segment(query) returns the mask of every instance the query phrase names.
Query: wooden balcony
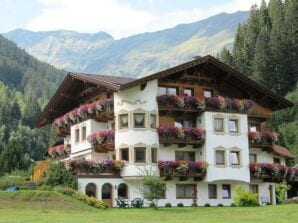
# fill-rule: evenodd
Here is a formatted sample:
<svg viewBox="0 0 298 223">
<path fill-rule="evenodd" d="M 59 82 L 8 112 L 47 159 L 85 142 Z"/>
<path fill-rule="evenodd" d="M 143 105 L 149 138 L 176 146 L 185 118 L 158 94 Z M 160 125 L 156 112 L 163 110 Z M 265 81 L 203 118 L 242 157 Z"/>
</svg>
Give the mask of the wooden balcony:
<svg viewBox="0 0 298 223">
<path fill-rule="evenodd" d="M 270 148 L 278 141 L 278 137 L 277 133 L 268 131 L 266 132 L 262 132 L 264 133 L 258 132 L 249 132 L 248 134 L 249 142 L 249 146 L 252 147 L 268 148 Z"/>
<path fill-rule="evenodd" d="M 98 132 L 97 132 L 88 136 L 87 139 L 91 145 L 95 152 L 102 153 L 106 153 L 112 151 L 114 151 L 115 147 L 115 137 L 114 139 L 115 134 L 114 130 L 103 130 Z"/>
<path fill-rule="evenodd" d="M 195 180 L 193 181 L 199 181 L 203 180 L 206 175 L 208 165 L 207 162 L 202 162 L 182 161 L 159 161 L 158 164 L 159 169 L 160 173 L 160 176 L 165 178 L 165 180 L 171 180 L 175 177 L 178 177 L 180 181 L 182 181 L 186 180 L 191 177 Z"/>
<path fill-rule="evenodd" d="M 261 179 L 265 182 L 283 182 L 281 181 L 285 180 L 288 182 L 293 182 L 298 181 L 298 168 L 292 167 L 288 167 L 284 165 L 280 164 L 270 163 L 250 163 L 249 167 L 250 169 L 251 178 L 256 179 Z"/>
<path fill-rule="evenodd" d="M 195 148 L 199 148 L 204 144 L 205 140 L 205 131 L 204 129 L 192 128 L 182 128 L 163 126 L 159 126 L 157 129 L 159 136 L 159 142 L 165 146 L 169 146 L 173 144 L 177 144 L 180 147 L 184 147 L 188 145 L 192 145 L 194 149 Z"/>
</svg>

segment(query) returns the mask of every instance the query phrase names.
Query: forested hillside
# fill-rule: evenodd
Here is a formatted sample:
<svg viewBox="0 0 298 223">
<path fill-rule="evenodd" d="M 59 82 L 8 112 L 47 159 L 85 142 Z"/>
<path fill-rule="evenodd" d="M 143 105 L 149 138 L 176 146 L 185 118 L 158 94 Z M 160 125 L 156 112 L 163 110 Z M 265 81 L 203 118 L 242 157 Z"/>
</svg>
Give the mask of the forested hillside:
<svg viewBox="0 0 298 223">
<path fill-rule="evenodd" d="M 47 148 L 49 141 L 49 128 L 40 130 L 34 128 L 35 122 L 43 107 L 55 91 L 65 76 L 65 72 L 57 69 L 52 66 L 37 60 L 28 54 L 23 50 L 19 49 L 14 43 L 6 39 L 0 35 L 0 164 L 0 174 L 6 172 L 16 169 L 27 169 L 34 161 L 42 158 Z"/>
<path fill-rule="evenodd" d="M 270 124 L 271 128 L 280 133 L 280 143 L 295 152 L 297 158 L 298 152 L 298 90 L 297 86 L 298 72 L 298 0 L 288 0 L 284 1 L 278 0 L 271 0 L 267 6 L 264 0 L 259 8 L 257 5 L 252 7 L 249 18 L 247 22 L 238 26 L 237 32 L 235 37 L 233 50 L 223 49 L 220 55 L 220 59 L 251 78 L 263 84 L 272 90 L 284 96 L 294 103 L 294 107 L 284 110 L 275 113 Z"/>
</svg>

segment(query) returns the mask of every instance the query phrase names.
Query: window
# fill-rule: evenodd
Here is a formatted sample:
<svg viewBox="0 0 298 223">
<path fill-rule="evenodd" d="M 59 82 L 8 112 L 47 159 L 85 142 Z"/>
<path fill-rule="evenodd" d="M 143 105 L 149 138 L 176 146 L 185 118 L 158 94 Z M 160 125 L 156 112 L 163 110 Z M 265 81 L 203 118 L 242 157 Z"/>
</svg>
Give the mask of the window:
<svg viewBox="0 0 298 223">
<path fill-rule="evenodd" d="M 122 114 L 120 115 L 119 116 L 119 128 L 128 128 L 128 114 Z"/>
<path fill-rule="evenodd" d="M 222 118 L 214 118 L 214 131 L 217 132 L 224 132 L 224 119 Z"/>
<path fill-rule="evenodd" d="M 217 185 L 215 184 L 208 184 L 208 189 L 209 199 L 217 199 Z"/>
<path fill-rule="evenodd" d="M 183 124 L 179 121 L 175 121 L 174 124 L 174 126 L 178 128 L 182 128 L 183 126 Z"/>
<path fill-rule="evenodd" d="M 75 132 L 75 141 L 76 143 L 80 141 L 80 133 L 79 129 L 76 129 Z"/>
<path fill-rule="evenodd" d="M 229 156 L 230 160 L 230 164 L 233 165 L 240 165 L 240 151 L 231 151 L 230 154 L 230 158 Z"/>
<path fill-rule="evenodd" d="M 158 95 L 166 95 L 164 94 L 171 95 L 177 95 L 177 88 L 171 87 L 159 87 L 158 90 Z"/>
<path fill-rule="evenodd" d="M 128 199 L 128 186 L 126 184 L 122 183 L 120 184 L 119 184 L 117 188 L 118 194 L 118 198 L 121 198 Z"/>
<path fill-rule="evenodd" d="M 181 151 L 176 151 L 175 154 L 175 159 L 178 160 L 193 161 L 195 161 L 195 152 Z"/>
<path fill-rule="evenodd" d="M 184 127 L 185 128 L 195 127 L 195 122 L 192 120 L 175 120 L 174 126 L 180 128 Z"/>
<path fill-rule="evenodd" d="M 228 123 L 228 129 L 230 133 L 237 133 L 239 132 L 238 119 L 230 119 Z"/>
<path fill-rule="evenodd" d="M 211 90 L 204 90 L 204 96 L 205 98 L 212 97 L 213 97 L 213 91 Z"/>
<path fill-rule="evenodd" d="M 193 89 L 190 89 L 186 88 L 183 90 L 184 96 L 193 96 Z"/>
<path fill-rule="evenodd" d="M 123 148 L 121 149 L 120 150 L 120 160 L 130 161 L 129 160 L 129 149 L 127 148 Z"/>
<path fill-rule="evenodd" d="M 257 155 L 255 154 L 249 154 L 249 161 L 250 163 L 257 162 Z"/>
<path fill-rule="evenodd" d="M 155 114 L 151 114 L 150 117 L 150 127 L 154 129 L 156 128 L 156 115 Z"/>
<path fill-rule="evenodd" d="M 258 193 L 258 185 L 254 184 L 250 184 L 249 186 L 249 190 L 253 193 Z"/>
<path fill-rule="evenodd" d="M 144 194 L 146 194 L 150 193 L 150 189 L 148 185 L 144 185 L 143 190 L 144 190 Z M 164 192 L 163 191 L 161 195 L 160 193 L 160 199 L 166 199 L 166 189 Z M 164 184 L 165 186 L 166 188 L 166 184 Z"/>
<path fill-rule="evenodd" d="M 215 151 L 216 157 L 216 165 L 225 165 L 225 151 L 223 150 L 217 150 Z"/>
<path fill-rule="evenodd" d="M 145 114 L 141 113 L 135 113 L 134 116 L 134 128 L 144 128 L 145 126 Z"/>
<path fill-rule="evenodd" d="M 196 185 L 194 184 L 177 184 L 176 187 L 176 198 L 179 199 L 188 199 L 192 198 L 193 191 L 196 189 Z"/>
<path fill-rule="evenodd" d="M 282 163 L 281 162 L 281 160 L 279 158 L 273 157 L 273 163 L 278 164 Z"/>
<path fill-rule="evenodd" d="M 225 199 L 230 199 L 231 197 L 231 186 L 227 184 L 223 184 L 222 187 L 222 198 Z"/>
<path fill-rule="evenodd" d="M 82 129 L 82 141 L 85 140 L 86 140 L 86 126 L 83 126 Z"/>
<path fill-rule="evenodd" d="M 157 148 L 151 148 L 151 162 L 153 163 L 157 163 Z"/>
<path fill-rule="evenodd" d="M 136 147 L 135 150 L 135 163 L 145 163 L 146 161 L 146 148 L 138 147 Z"/>
</svg>

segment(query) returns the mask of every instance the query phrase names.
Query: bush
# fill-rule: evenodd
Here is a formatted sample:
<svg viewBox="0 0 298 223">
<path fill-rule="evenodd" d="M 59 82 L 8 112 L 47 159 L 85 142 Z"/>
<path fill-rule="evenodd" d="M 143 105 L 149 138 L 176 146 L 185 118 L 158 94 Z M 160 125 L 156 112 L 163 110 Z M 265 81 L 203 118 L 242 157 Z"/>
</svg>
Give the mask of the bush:
<svg viewBox="0 0 298 223">
<path fill-rule="evenodd" d="M 73 188 L 73 189 L 77 189 L 77 181 L 75 177 L 73 176 L 72 172 L 66 169 L 63 163 L 59 162 L 50 162 L 49 165 L 48 176 L 46 180 L 46 184 L 49 186 L 63 186 Z"/>
<path fill-rule="evenodd" d="M 229 206 L 233 207 L 237 207 L 238 206 L 234 203 L 230 203 L 232 204 Z"/>
<path fill-rule="evenodd" d="M 73 197 L 86 203 L 90 206 L 100 209 L 106 209 L 107 207 L 107 206 L 103 201 L 99 200 L 94 197 L 90 197 L 86 195 L 79 192 L 75 192 L 73 195 Z"/>
<path fill-rule="evenodd" d="M 203 206 L 208 207 L 212 206 L 208 203 L 207 203 Z"/>
<path fill-rule="evenodd" d="M 178 202 L 177 207 L 184 207 L 184 204 L 183 203 L 179 203 Z"/>
<path fill-rule="evenodd" d="M 221 207 L 225 206 L 224 205 L 220 203 L 216 206 Z"/>
<path fill-rule="evenodd" d="M 149 205 L 150 208 L 156 208 L 156 207 L 155 203 L 151 202 Z"/>
<path fill-rule="evenodd" d="M 42 185 L 38 187 L 38 190 L 45 191 L 52 191 L 53 189 L 53 187 L 45 185 Z"/>
<path fill-rule="evenodd" d="M 20 189 L 27 189 L 27 183 L 24 177 L 18 176 L 12 176 L 6 175 L 2 177 L 1 176 L 0 183 L 0 190 L 5 190 L 10 186 L 15 186 Z"/>
<path fill-rule="evenodd" d="M 250 207 L 255 206 L 259 206 L 258 195 L 258 194 L 253 193 L 248 190 L 243 189 L 243 188 L 239 186 L 236 188 L 236 192 L 237 194 L 234 199 L 235 204 L 239 205 L 237 206 Z"/>
<path fill-rule="evenodd" d="M 165 207 L 168 208 L 172 207 L 171 203 L 167 203 L 166 202 Z"/>
<path fill-rule="evenodd" d="M 199 206 L 195 203 L 194 203 L 190 206 L 193 207 L 197 207 Z"/>
<path fill-rule="evenodd" d="M 66 187 L 55 187 L 54 190 L 55 191 L 62 194 L 70 196 L 73 196 L 77 191 L 74 190 L 74 189 Z"/>
</svg>

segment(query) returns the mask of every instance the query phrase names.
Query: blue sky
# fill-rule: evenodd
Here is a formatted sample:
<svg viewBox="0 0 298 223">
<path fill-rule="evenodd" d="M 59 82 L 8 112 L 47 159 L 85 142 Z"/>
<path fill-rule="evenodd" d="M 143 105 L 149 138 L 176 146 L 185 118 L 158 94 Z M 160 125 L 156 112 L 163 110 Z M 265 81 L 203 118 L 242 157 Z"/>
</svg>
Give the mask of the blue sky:
<svg viewBox="0 0 298 223">
<path fill-rule="evenodd" d="M 241 10 L 249 10 L 250 6 L 255 3 L 259 4 L 261 0 L 178 0 L 0 0 L 0 34 L 14 29 L 21 28 L 37 31 L 54 30 L 61 29 L 74 30 L 80 32 L 94 32 L 103 31 L 107 32 L 116 38 L 120 38 L 139 33 L 169 28 L 181 23 L 189 23 L 197 21 L 222 12 L 232 13 Z"/>
</svg>

